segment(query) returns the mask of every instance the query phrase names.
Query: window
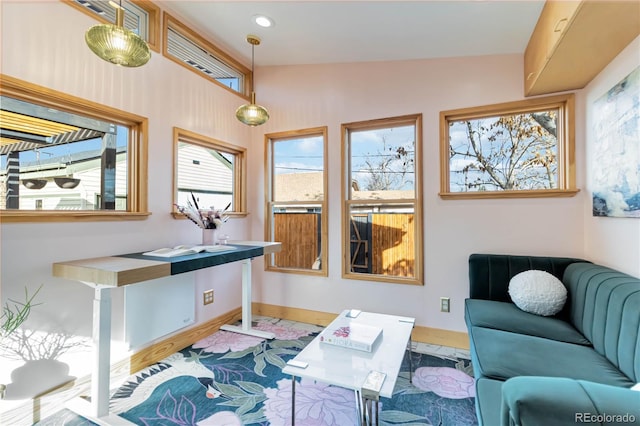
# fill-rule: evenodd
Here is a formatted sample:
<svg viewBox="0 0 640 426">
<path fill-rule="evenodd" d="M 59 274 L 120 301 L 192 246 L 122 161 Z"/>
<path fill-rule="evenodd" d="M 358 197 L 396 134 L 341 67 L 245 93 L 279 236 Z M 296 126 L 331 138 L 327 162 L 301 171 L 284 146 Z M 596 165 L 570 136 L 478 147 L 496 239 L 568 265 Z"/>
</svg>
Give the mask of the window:
<svg viewBox="0 0 640 426">
<path fill-rule="evenodd" d="M 342 236 L 343 240 L 343 278 L 410 284 L 422 284 L 422 183 L 421 176 L 422 116 L 418 114 L 384 119 L 342 124 L 342 149 L 344 161 L 344 169 L 342 174 L 343 204 Z"/>
<path fill-rule="evenodd" d="M 574 129 L 574 95 L 564 95 L 552 97 L 529 99 L 522 101 L 440 112 L 441 160 L 441 198 L 547 197 L 575 195 L 578 191 L 575 186 Z"/>
<path fill-rule="evenodd" d="M 122 0 L 122 6 L 125 10 L 124 23 L 124 27 L 130 30 L 138 35 L 146 41 L 151 49 L 158 52 L 160 51 L 159 44 L 160 16 L 161 12 L 159 7 L 155 5 L 151 1 L 139 0 Z M 97 19 L 102 23 L 114 24 L 115 20 L 115 8 L 109 4 L 109 1 L 89 0 L 73 0 L 64 2 Z"/>
<path fill-rule="evenodd" d="M 282 243 L 282 251 L 268 256 L 266 262 L 267 270 L 327 276 L 327 224 L 326 211 L 327 176 L 325 172 L 327 127 L 309 129 L 271 134 L 265 135 L 267 180 L 265 190 L 267 215 L 265 237 L 267 241 L 277 241 Z"/>
<path fill-rule="evenodd" d="M 146 179 L 147 161 L 147 119 L 131 114 L 2 75 L 0 80 L 0 209 L 4 222 L 34 221 L 58 221 L 144 218 L 148 215 Z"/>
<path fill-rule="evenodd" d="M 174 204 L 186 205 L 187 201 L 193 194 L 202 208 L 212 207 L 221 210 L 226 209 L 226 214 L 230 216 L 239 216 L 246 215 L 246 149 L 213 139 L 179 128 L 174 128 Z M 174 207 L 173 211 L 174 217 L 185 217 Z"/>
<path fill-rule="evenodd" d="M 236 60 L 196 33 L 188 27 L 165 12 L 164 17 L 164 47 L 163 52 L 166 57 L 227 89 L 248 99 L 250 84 L 252 77 L 251 71 Z"/>
</svg>

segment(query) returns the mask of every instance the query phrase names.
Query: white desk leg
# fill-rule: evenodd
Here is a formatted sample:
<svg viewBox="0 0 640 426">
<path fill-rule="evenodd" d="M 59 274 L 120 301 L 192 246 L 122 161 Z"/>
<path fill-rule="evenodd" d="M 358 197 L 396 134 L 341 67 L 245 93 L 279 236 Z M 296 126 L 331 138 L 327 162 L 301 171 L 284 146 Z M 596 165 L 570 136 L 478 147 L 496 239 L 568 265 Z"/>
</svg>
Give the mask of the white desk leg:
<svg viewBox="0 0 640 426">
<path fill-rule="evenodd" d="M 93 340 L 94 362 L 91 383 L 91 401 L 89 405 L 83 400 L 73 400 L 66 403 L 68 408 L 99 425 L 115 426 L 120 425 L 135 425 L 125 419 L 109 413 L 110 369 L 111 318 L 111 288 L 90 283 L 86 283 L 94 288 L 93 315 Z"/>
<path fill-rule="evenodd" d="M 93 310 L 93 325 L 94 363 L 92 376 L 91 401 L 93 414 L 97 417 L 102 417 L 108 414 L 109 410 L 110 361 L 111 319 L 111 293 L 109 288 L 97 286 L 96 285 Z"/>
<path fill-rule="evenodd" d="M 258 330 L 252 328 L 252 291 L 251 268 L 251 259 L 246 259 L 242 261 L 242 326 L 224 325 L 220 327 L 221 330 L 230 331 L 250 335 L 267 339 L 271 339 L 275 338 L 275 334 Z"/>
</svg>

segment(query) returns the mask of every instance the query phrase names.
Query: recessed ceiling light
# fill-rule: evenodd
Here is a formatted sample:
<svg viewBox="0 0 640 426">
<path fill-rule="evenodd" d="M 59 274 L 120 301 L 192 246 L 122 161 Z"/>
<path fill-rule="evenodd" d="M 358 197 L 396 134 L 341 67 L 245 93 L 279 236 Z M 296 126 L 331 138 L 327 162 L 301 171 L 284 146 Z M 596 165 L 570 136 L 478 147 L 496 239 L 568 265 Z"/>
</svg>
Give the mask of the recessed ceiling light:
<svg viewBox="0 0 640 426">
<path fill-rule="evenodd" d="M 260 26 L 266 28 L 271 27 L 275 24 L 274 23 L 272 19 L 266 16 L 262 15 L 255 15 L 253 18 L 256 24 Z"/>
</svg>

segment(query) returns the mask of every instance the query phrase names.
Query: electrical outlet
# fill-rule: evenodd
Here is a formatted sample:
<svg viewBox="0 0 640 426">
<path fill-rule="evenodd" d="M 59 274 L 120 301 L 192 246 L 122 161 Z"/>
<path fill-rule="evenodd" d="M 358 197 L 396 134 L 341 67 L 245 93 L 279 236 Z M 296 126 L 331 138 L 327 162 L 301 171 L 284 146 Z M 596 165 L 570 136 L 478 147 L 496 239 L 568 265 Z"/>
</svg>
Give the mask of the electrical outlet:
<svg viewBox="0 0 640 426">
<path fill-rule="evenodd" d="M 441 312 L 450 312 L 450 299 L 447 297 L 441 297 L 440 300 L 440 308 Z"/>
<path fill-rule="evenodd" d="M 214 293 L 213 289 L 208 290 L 204 291 L 203 296 L 203 304 L 206 305 L 213 303 L 214 299 Z"/>
</svg>

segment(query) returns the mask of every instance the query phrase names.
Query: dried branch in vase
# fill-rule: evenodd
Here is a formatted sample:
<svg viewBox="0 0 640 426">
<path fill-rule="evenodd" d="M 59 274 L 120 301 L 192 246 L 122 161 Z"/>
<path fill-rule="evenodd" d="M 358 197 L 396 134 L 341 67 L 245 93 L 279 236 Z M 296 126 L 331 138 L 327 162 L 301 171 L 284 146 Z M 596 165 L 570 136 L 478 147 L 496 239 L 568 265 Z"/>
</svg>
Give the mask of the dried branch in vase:
<svg viewBox="0 0 640 426">
<path fill-rule="evenodd" d="M 200 228 L 205 229 L 218 229 L 229 219 L 224 213 L 230 208 L 231 204 L 230 202 L 223 210 L 217 210 L 212 206 L 208 209 L 201 209 L 195 196 L 191 192 L 191 200 L 187 200 L 186 206 L 175 205 L 179 212 L 183 214 Z"/>
</svg>

